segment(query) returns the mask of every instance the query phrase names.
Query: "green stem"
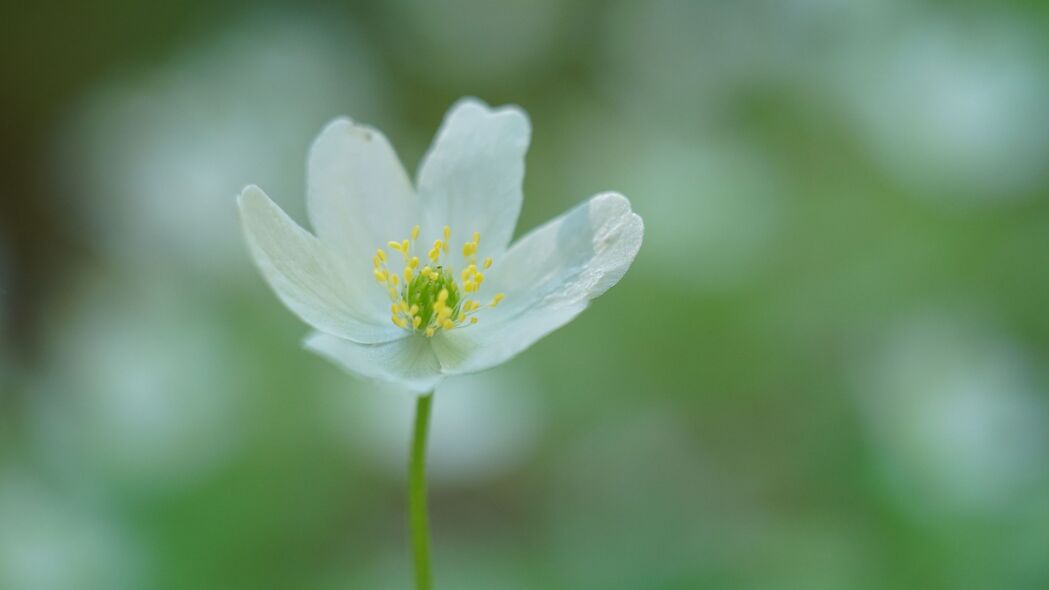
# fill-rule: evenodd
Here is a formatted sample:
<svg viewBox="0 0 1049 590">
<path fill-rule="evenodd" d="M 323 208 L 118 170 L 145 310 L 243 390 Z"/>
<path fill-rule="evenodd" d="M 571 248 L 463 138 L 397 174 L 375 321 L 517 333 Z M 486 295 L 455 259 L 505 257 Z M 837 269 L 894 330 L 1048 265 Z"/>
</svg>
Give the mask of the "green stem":
<svg viewBox="0 0 1049 590">
<path fill-rule="evenodd" d="M 412 546 L 414 557 L 416 586 L 417 590 L 432 590 L 432 578 L 430 568 L 430 543 L 426 477 L 426 447 L 433 396 L 432 392 L 418 396 L 410 461 L 409 480 L 409 516 Z"/>
</svg>

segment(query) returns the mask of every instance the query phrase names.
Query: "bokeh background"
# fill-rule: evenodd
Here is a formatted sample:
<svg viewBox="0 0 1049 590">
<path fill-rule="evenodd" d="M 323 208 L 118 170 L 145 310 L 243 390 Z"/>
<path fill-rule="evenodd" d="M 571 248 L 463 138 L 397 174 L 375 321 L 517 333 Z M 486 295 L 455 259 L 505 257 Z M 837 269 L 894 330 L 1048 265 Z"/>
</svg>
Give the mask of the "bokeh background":
<svg viewBox="0 0 1049 590">
<path fill-rule="evenodd" d="M 646 243 L 626 279 L 572 323 L 500 369 L 448 382 L 436 396 L 431 485 L 438 587 L 449 589 L 1032 589 L 1049 587 L 1049 10 L 1043 2 L 774 1 L 704 2 L 411 0 L 286 5 L 236 1 L 5 4 L 0 21 L 0 187 L 0 589 L 28 590 L 409 588 L 404 493 L 411 396 L 353 378 L 299 348 L 306 327 L 282 308 L 255 271 L 242 245 L 233 196 L 254 182 L 302 221 L 305 149 L 326 121 L 343 113 L 383 129 L 413 171 L 448 106 L 463 94 L 527 109 L 535 127 L 518 235 L 601 190 L 621 190 L 646 221 Z"/>
</svg>

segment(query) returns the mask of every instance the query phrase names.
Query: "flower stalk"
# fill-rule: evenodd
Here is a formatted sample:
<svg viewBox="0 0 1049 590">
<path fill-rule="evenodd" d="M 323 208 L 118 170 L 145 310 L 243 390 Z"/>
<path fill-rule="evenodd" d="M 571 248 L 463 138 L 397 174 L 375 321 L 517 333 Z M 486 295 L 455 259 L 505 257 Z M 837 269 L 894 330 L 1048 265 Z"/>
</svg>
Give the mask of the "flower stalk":
<svg viewBox="0 0 1049 590">
<path fill-rule="evenodd" d="M 432 590 L 432 577 L 430 563 L 430 542 L 426 476 L 426 450 L 433 396 L 432 391 L 423 395 L 418 396 L 410 457 L 409 478 L 409 521 L 415 573 L 416 590 Z"/>
</svg>

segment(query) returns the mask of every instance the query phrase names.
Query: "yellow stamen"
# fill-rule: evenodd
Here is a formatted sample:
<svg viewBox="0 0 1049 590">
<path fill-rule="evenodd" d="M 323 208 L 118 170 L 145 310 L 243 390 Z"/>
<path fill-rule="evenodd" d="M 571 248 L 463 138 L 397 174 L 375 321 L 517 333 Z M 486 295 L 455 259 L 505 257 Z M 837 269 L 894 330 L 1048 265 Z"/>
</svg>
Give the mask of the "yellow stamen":
<svg viewBox="0 0 1049 590">
<path fill-rule="evenodd" d="M 480 240 L 480 232 L 472 232 L 472 240 L 462 244 L 462 259 L 449 255 L 452 232 L 449 226 L 442 227 L 442 239 L 436 239 L 423 260 L 429 264 L 421 265 L 419 256 L 413 256 L 413 249 L 421 234 L 421 225 L 411 227 L 409 239 L 387 242 L 387 248 L 403 256 L 404 262 L 400 274 L 387 267 L 387 251 L 381 247 L 377 249 L 372 259 L 374 277 L 387 290 L 391 303 L 391 322 L 400 328 L 419 332 L 431 337 L 438 332 L 476 324 L 480 319 L 474 315 L 483 307 L 496 307 L 506 295 L 500 293 L 495 295 L 486 306 L 472 294 L 481 290 L 486 278 L 484 271 L 493 267 L 493 259 L 489 256 L 479 263 L 477 256 Z"/>
</svg>

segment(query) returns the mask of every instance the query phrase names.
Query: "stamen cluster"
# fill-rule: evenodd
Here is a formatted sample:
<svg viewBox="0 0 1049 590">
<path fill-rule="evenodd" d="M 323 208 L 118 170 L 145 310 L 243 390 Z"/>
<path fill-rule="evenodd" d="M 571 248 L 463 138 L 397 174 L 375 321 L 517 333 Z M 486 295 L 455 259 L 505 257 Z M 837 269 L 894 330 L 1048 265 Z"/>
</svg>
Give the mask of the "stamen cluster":
<svg viewBox="0 0 1049 590">
<path fill-rule="evenodd" d="M 485 279 L 484 271 L 492 267 L 492 258 L 486 258 L 479 266 L 476 255 L 480 239 L 479 232 L 472 233 L 472 240 L 464 243 L 461 250 L 464 267 L 458 278 L 450 260 L 451 227 L 443 227 L 443 239 L 436 239 L 426 256 L 429 263 L 420 267 L 420 258 L 414 255 L 420 231 L 419 226 L 414 226 L 408 239 L 387 242 L 388 247 L 403 259 L 403 270 L 399 273 L 392 272 L 389 267 L 392 263 L 384 249 L 378 248 L 373 258 L 374 276 L 377 282 L 386 288 L 391 301 L 391 322 L 401 328 L 431 337 L 441 330 L 450 330 L 478 323 L 476 314 L 483 306 L 475 297 Z M 495 308 L 505 296 L 499 292 L 486 305 Z"/>
</svg>

